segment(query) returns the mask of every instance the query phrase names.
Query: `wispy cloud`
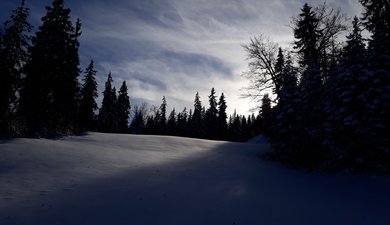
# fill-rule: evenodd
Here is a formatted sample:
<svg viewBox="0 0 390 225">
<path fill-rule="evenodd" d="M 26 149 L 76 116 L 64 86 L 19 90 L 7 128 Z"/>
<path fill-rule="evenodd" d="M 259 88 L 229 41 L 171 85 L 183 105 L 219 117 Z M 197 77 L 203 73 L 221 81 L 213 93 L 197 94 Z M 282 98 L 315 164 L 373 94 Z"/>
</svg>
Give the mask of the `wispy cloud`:
<svg viewBox="0 0 390 225">
<path fill-rule="evenodd" d="M 108 71 L 112 71 L 117 86 L 124 80 L 128 81 L 130 96 L 137 102 L 144 100 L 156 105 L 160 104 L 162 96 L 166 96 L 170 106 L 180 110 L 185 107 L 192 108 L 195 92 L 199 91 L 204 105 L 208 104 L 207 97 L 211 88 L 215 87 L 218 93 L 224 92 L 227 97 L 230 113 L 236 108 L 239 113 L 247 113 L 253 105 L 247 100 L 240 99 L 240 89 L 248 82 L 239 75 L 247 68 L 246 54 L 240 45 L 247 43 L 250 37 L 263 33 L 282 45 L 286 45 L 292 41 L 292 33 L 289 27 L 290 18 L 298 13 L 305 0 L 288 1 L 284 0 L 149 0 L 110 0 L 93 0 L 85 1 L 69 0 L 64 3 L 72 9 L 72 18 L 80 17 L 83 22 L 80 53 L 83 68 L 87 65 L 90 59 L 94 59 L 99 73 L 100 92 L 102 90 Z M 361 9 L 356 0 L 328 0 L 329 6 L 342 9 L 348 16 L 359 15 Z M 50 4 L 51 0 L 26 1 L 31 8 L 34 26 L 39 26 L 39 18 L 43 16 L 45 6 Z M 1 13 L 8 13 L 10 7 L 17 7 L 13 0 L 4 0 L 0 2 Z M 312 0 L 308 3 L 315 6 L 324 2 L 321 0 Z"/>
</svg>

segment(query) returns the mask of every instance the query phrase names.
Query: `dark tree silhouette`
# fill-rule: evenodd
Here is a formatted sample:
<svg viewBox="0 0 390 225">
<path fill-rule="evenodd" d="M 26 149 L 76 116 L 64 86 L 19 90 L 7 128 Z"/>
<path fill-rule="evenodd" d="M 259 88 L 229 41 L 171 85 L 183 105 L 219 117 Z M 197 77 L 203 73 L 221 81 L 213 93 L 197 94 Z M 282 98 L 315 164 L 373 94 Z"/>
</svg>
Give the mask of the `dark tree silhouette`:
<svg viewBox="0 0 390 225">
<path fill-rule="evenodd" d="M 369 108 L 366 109 L 367 115 L 370 119 L 370 123 L 373 131 L 373 138 L 371 138 L 373 152 L 366 158 L 371 158 L 367 161 L 379 161 L 381 162 L 379 167 L 390 167 L 389 163 L 385 163 L 390 161 L 390 155 L 389 151 L 390 147 L 390 139 L 388 138 L 390 131 L 390 121 L 388 118 L 390 114 L 390 15 L 390 3 L 386 0 L 380 0 L 376 1 L 370 0 L 361 0 L 362 5 L 364 6 L 363 21 L 366 28 L 370 31 L 372 35 L 369 41 L 368 52 L 368 58 L 367 60 L 369 63 L 367 67 L 370 76 L 368 80 L 370 93 L 365 101 L 370 102 Z"/>
<path fill-rule="evenodd" d="M 226 100 L 224 94 L 225 93 L 222 93 L 219 99 L 218 106 L 217 128 L 218 139 L 226 140 L 227 138 L 227 133 L 228 129 L 227 122 L 227 115 L 226 111 L 227 107 Z"/>
<path fill-rule="evenodd" d="M 86 69 L 82 87 L 81 92 L 80 107 L 79 105 L 80 115 L 80 123 L 83 128 L 90 131 L 96 129 L 96 119 L 95 110 L 98 110 L 97 104 L 95 99 L 98 97 L 97 88 L 97 83 L 95 79 L 96 73 L 97 72 L 94 68 L 94 64 L 92 60 Z"/>
<path fill-rule="evenodd" d="M 128 89 L 125 81 L 123 81 L 122 85 L 120 88 L 118 96 L 117 107 L 117 114 L 118 126 L 119 132 L 123 133 L 127 133 L 129 130 L 129 118 L 131 106 L 128 94 Z"/>
<path fill-rule="evenodd" d="M 130 132 L 134 134 L 141 134 L 145 132 L 145 128 L 147 117 L 147 104 L 145 103 L 140 104 L 142 105 L 136 105 L 133 109 L 133 117 L 130 124 Z"/>
<path fill-rule="evenodd" d="M 29 57 L 27 50 L 30 46 L 31 37 L 29 35 L 30 30 L 31 32 L 32 27 L 27 20 L 29 15 L 29 9 L 25 7 L 25 1 L 22 0 L 21 4 L 12 14 L 9 21 L 5 22 L 4 27 L 5 28 L 4 33 L 0 38 L 0 107 L 0 137 L 5 136 L 12 136 L 19 132 L 16 127 L 14 116 L 15 110 L 17 106 L 17 93 L 19 90 L 21 82 L 21 71 Z"/>
<path fill-rule="evenodd" d="M 75 30 L 69 15 L 71 9 L 65 8 L 63 0 L 54 0 L 51 7 L 46 7 L 48 13 L 42 19 L 43 24 L 40 27 L 33 40 L 33 45 L 30 49 L 31 58 L 25 66 L 26 77 L 20 100 L 21 112 L 26 122 L 28 133 L 46 136 L 61 134 L 69 134 L 77 132 L 77 125 L 76 121 L 78 100 L 79 96 L 79 86 L 77 78 L 79 74 L 78 43 L 77 39 L 80 34 L 80 23 L 78 19 Z"/>
<path fill-rule="evenodd" d="M 195 96 L 194 105 L 194 109 L 190 122 L 191 136 L 195 137 L 200 138 L 204 136 L 203 119 L 202 114 L 202 110 L 203 110 L 198 91 Z"/>
<path fill-rule="evenodd" d="M 388 118 L 390 105 L 390 80 L 389 15 L 390 5 L 387 0 L 360 0 L 364 8 L 363 23 L 373 36 L 368 41 L 368 49 L 365 48 L 365 41 L 362 37 L 359 19 L 355 18 L 353 22 L 353 29 L 347 37 L 345 47 L 341 49 L 337 37 L 345 28 L 340 11 L 329 10 L 325 5 L 313 9 L 306 3 L 297 17 L 293 19 L 294 47 L 297 51 L 299 66 L 295 68 L 291 56 L 279 48 L 277 58 L 275 48 L 260 39 L 251 39 L 251 44 L 243 47 L 249 52 L 251 74 L 261 75 L 257 83 L 259 94 L 266 88 L 274 87 L 275 99 L 273 108 L 268 97 L 263 99 L 259 124 L 254 118 L 246 121 L 241 117 L 241 129 L 245 133 L 245 126 L 260 124 L 262 132 L 269 136 L 273 144 L 273 154 L 277 159 L 309 168 L 319 168 L 329 170 L 338 170 L 342 169 L 359 170 L 390 171 L 390 139 L 388 138 L 390 123 Z M 232 116 L 229 123 L 230 135 L 235 125 L 235 117 Z"/>
<path fill-rule="evenodd" d="M 175 109 L 173 109 L 170 114 L 168 118 L 167 125 L 167 134 L 169 135 L 173 135 L 177 134 L 177 128 L 176 113 Z"/>
<path fill-rule="evenodd" d="M 186 108 L 184 108 L 182 112 L 178 113 L 177 118 L 177 131 L 179 136 L 188 136 L 188 113 Z"/>
<path fill-rule="evenodd" d="M 206 112 L 205 115 L 205 119 L 206 137 L 209 139 L 215 139 L 218 137 L 217 132 L 217 119 L 218 115 L 217 102 L 215 94 L 215 90 L 213 87 L 209 96 L 209 107 Z"/>
<path fill-rule="evenodd" d="M 167 124 L 166 114 L 167 106 L 167 102 L 165 96 L 163 96 L 162 101 L 162 103 L 156 113 L 155 118 L 156 130 L 157 134 L 166 134 Z"/>
<path fill-rule="evenodd" d="M 317 42 L 321 34 L 318 27 L 319 19 L 314 11 L 311 6 L 306 3 L 301 10 L 301 12 L 295 22 L 294 32 L 294 36 L 297 40 L 293 43 L 296 45 L 294 47 L 298 52 L 300 56 L 300 62 L 302 66 L 307 66 L 310 64 L 318 64 L 318 59 L 319 53 L 317 47 Z"/>
<path fill-rule="evenodd" d="M 99 111 L 98 120 L 98 130 L 104 132 L 115 132 L 118 130 L 117 117 L 117 100 L 116 91 L 115 87 L 112 87 L 112 84 L 113 80 L 110 72 L 108 76 L 107 80 L 105 84 L 105 89 L 103 93 L 103 96 L 102 105 Z"/>
</svg>

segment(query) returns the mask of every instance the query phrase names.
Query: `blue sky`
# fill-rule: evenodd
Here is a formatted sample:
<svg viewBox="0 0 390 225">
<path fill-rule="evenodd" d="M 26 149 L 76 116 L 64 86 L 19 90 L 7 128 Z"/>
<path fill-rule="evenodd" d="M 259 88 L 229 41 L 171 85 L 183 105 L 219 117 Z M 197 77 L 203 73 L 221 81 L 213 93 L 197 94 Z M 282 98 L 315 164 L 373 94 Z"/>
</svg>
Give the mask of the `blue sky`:
<svg viewBox="0 0 390 225">
<path fill-rule="evenodd" d="M 82 31 L 80 52 L 81 68 L 85 68 L 92 58 L 98 71 L 99 92 L 101 93 L 107 74 L 111 70 L 117 90 L 122 81 L 126 79 L 129 89 L 129 94 L 133 105 L 144 101 L 152 105 L 160 105 L 162 96 L 166 96 L 169 106 L 181 111 L 184 107 L 193 108 L 194 94 L 199 91 L 203 105 L 208 106 L 208 96 L 212 87 L 216 88 L 217 96 L 224 92 L 228 102 L 228 112 L 232 113 L 235 108 L 239 114 L 248 114 L 250 109 L 257 106 L 248 99 L 241 99 L 242 89 L 248 83 L 241 75 L 247 68 L 246 54 L 242 47 L 253 36 L 263 34 L 285 47 L 294 40 L 289 26 L 291 17 L 297 15 L 302 5 L 306 2 L 313 6 L 321 4 L 323 0 L 156 0 L 65 0 L 65 6 L 71 8 L 72 19 L 80 18 L 82 22 Z M 31 11 L 30 21 L 36 29 L 40 24 L 41 17 L 45 15 L 45 6 L 51 5 L 51 0 L 25 0 Z M 361 8 L 357 0 L 330 0 L 326 3 L 333 8 L 340 8 L 347 17 L 360 16 Z M 0 0 L 0 21 L 4 22 L 9 16 L 12 10 L 18 6 L 19 0 Z M 102 97 L 98 97 L 99 105 Z"/>
</svg>

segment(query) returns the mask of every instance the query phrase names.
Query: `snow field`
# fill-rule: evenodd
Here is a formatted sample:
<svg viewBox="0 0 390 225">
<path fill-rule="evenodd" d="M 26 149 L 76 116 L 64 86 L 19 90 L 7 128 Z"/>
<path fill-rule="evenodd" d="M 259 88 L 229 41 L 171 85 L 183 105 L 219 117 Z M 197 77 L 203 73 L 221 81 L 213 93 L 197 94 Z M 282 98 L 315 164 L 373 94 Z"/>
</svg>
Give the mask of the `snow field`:
<svg viewBox="0 0 390 225">
<path fill-rule="evenodd" d="M 276 163 L 266 161 L 259 156 L 269 150 L 269 146 L 265 139 L 255 139 L 257 144 L 243 143 L 234 143 L 174 137 L 90 133 L 84 136 L 62 138 L 57 140 L 37 139 L 16 139 L 0 143 L 0 225 L 46 225 L 121 224 L 141 225 L 162 224 L 173 225 L 264 224 L 274 225 L 284 224 L 295 225 L 316 224 L 353 224 L 386 225 L 390 224 L 390 176 L 311 173 L 291 170 Z"/>
</svg>

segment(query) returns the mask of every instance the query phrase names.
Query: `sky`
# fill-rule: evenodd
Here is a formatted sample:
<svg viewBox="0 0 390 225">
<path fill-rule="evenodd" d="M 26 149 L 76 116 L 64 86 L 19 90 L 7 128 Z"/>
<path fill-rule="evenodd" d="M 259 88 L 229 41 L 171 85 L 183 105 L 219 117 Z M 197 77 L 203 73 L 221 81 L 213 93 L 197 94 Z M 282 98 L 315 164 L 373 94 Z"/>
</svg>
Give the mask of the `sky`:
<svg viewBox="0 0 390 225">
<path fill-rule="evenodd" d="M 81 63 L 80 67 L 84 70 L 92 58 L 98 71 L 97 80 L 99 84 L 99 93 L 98 104 L 101 103 L 102 93 L 107 74 L 111 71 L 117 91 L 123 81 L 127 82 L 131 104 L 136 105 L 146 101 L 149 105 L 160 106 L 162 97 L 166 96 L 169 108 L 176 108 L 176 111 L 182 111 L 184 107 L 192 110 L 195 93 L 199 92 L 203 106 L 208 107 L 208 98 L 211 88 L 215 88 L 218 97 L 223 92 L 226 97 L 229 115 L 235 110 L 240 114 L 249 114 L 251 109 L 257 106 L 255 102 L 249 99 L 242 98 L 243 89 L 249 83 L 241 74 L 248 69 L 247 55 L 242 46 L 248 43 L 251 37 L 263 34 L 283 47 L 292 44 L 293 38 L 290 22 L 292 17 L 297 15 L 305 2 L 313 6 L 321 5 L 324 0 L 109 0 L 65 0 L 65 6 L 71 9 L 72 20 L 81 19 L 82 27 L 81 45 L 79 51 Z M 51 0 L 25 0 L 30 10 L 30 22 L 36 30 L 41 24 L 40 20 L 46 13 L 45 6 L 51 5 Z M 330 7 L 341 10 L 347 17 L 360 16 L 361 7 L 357 0 L 328 0 L 327 3 Z M 7 20 L 12 12 L 19 4 L 19 0 L 0 0 L 0 22 Z"/>
</svg>

